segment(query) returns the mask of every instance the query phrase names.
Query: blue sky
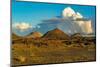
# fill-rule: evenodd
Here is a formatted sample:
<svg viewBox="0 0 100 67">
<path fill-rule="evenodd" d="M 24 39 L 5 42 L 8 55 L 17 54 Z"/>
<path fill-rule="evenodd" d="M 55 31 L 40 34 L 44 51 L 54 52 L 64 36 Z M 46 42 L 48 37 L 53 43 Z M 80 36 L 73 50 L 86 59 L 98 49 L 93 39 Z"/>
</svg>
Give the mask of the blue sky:
<svg viewBox="0 0 100 67">
<path fill-rule="evenodd" d="M 53 26 L 51 22 L 51 25 L 47 23 L 48 24 L 44 24 L 43 20 L 46 20 L 54 18 L 59 16 L 62 17 L 62 12 L 65 8 L 70 7 L 76 12 L 78 12 L 82 14 L 84 18 L 88 18 L 88 19 L 92 20 L 92 24 L 94 33 L 95 33 L 95 21 L 96 17 L 95 19 L 96 10 L 95 12 L 96 7 L 94 6 L 84 6 L 80 5 L 64 4 L 53 4 L 49 3 L 33 2 L 25 2 L 21 1 L 21 2 L 13 0 L 12 1 L 12 24 L 21 23 L 23 22 L 26 23 L 30 24 L 34 27 L 37 25 L 41 24 L 42 22 L 41 29 L 35 29 L 37 28 L 32 29 L 34 28 L 28 30 L 28 31 L 23 32 L 21 31 L 20 33 L 20 31 L 16 29 L 12 30 L 19 35 L 21 34 L 22 35 L 26 34 L 24 35 L 26 35 L 30 33 L 31 32 L 37 31 L 36 30 L 40 32 L 45 33 L 50 30 L 54 29 L 57 25 L 57 23 L 53 23 Z M 68 24 L 62 29 L 67 28 L 65 27 L 71 24 Z M 70 26 L 69 26 L 68 31 L 70 28 Z M 59 21 L 58 23 L 60 24 Z"/>
<path fill-rule="evenodd" d="M 93 6 L 85 6 L 77 5 L 63 4 L 54 4 L 44 3 L 30 2 L 17 2 L 13 1 L 12 4 L 12 21 L 13 23 L 20 22 L 27 22 L 33 25 L 37 25 L 37 24 L 41 23 L 42 20 L 53 18 L 57 16 L 61 16 L 62 14 L 63 9 L 67 7 L 70 7 L 76 11 L 81 13 L 84 17 L 89 18 L 95 18 L 95 7 Z"/>
</svg>

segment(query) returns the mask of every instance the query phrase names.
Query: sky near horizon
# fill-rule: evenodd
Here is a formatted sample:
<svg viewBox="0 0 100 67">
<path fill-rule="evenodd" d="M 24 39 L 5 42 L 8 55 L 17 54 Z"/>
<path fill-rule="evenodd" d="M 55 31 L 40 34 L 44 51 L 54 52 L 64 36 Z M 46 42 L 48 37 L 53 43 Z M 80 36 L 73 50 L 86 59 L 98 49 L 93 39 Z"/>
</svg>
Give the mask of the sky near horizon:
<svg viewBox="0 0 100 67">
<path fill-rule="evenodd" d="M 13 0 L 12 1 L 12 24 L 20 23 L 25 22 L 23 23 L 28 23 L 32 25 L 34 27 L 38 24 L 42 23 L 42 20 L 46 20 L 54 18 L 58 16 L 61 16 L 62 18 L 62 12 L 65 8 L 70 7 L 76 12 L 78 12 L 82 14 L 85 18 L 92 19 L 94 21 L 95 21 L 95 14 L 96 14 L 95 9 L 96 9 L 95 6 L 85 6 L 79 5 L 65 4 L 54 4 L 48 3 L 34 2 L 22 2 L 24 1 L 21 2 Z M 95 26 L 95 22 L 94 23 L 93 21 L 93 26 Z"/>
</svg>

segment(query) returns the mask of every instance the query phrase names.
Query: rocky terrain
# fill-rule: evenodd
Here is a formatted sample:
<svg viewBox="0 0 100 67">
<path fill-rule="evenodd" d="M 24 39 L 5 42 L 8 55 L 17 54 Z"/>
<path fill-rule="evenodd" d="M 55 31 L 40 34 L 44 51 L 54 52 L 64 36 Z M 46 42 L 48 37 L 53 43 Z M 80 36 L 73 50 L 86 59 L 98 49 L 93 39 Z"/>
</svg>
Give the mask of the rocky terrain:
<svg viewBox="0 0 100 67">
<path fill-rule="evenodd" d="M 70 62 L 91 61 L 95 61 L 96 59 L 96 45 L 95 41 L 96 43 L 96 38 L 94 37 L 83 37 L 80 33 L 76 33 L 70 36 L 67 34 L 66 34 L 61 30 L 56 28 L 56 29 L 49 31 L 43 35 L 39 32 L 34 32 L 27 36 L 23 37 L 17 36 L 17 35 L 13 33 L 12 36 L 12 64 L 13 66 L 22 65 L 39 64 L 43 64 L 60 63 Z"/>
</svg>

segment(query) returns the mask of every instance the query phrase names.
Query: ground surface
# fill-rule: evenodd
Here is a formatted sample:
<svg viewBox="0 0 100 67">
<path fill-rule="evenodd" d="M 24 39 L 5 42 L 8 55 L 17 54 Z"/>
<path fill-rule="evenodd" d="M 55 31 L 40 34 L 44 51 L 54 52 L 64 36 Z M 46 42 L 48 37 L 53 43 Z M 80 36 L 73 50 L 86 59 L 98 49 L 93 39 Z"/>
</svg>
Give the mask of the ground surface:
<svg viewBox="0 0 100 67">
<path fill-rule="evenodd" d="M 63 40 L 40 40 L 42 41 L 38 40 L 33 41 L 35 42 L 23 43 L 19 42 L 13 43 L 12 48 L 12 64 L 15 65 L 20 65 L 35 64 L 41 64 L 56 63 L 70 62 L 74 62 L 87 61 L 94 61 L 96 60 L 95 56 L 96 58 L 95 54 L 96 56 L 95 51 L 96 53 L 95 48 L 95 44 L 85 45 L 86 46 L 81 46 L 77 43 L 68 45 L 67 44 L 63 42 Z"/>
</svg>

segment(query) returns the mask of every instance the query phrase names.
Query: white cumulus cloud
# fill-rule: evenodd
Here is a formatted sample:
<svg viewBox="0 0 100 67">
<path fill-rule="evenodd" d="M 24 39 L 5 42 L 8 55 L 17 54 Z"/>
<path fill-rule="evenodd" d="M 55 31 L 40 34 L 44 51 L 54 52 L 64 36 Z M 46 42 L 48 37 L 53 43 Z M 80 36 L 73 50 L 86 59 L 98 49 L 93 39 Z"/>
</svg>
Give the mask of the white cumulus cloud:
<svg viewBox="0 0 100 67">
<path fill-rule="evenodd" d="M 74 13 L 73 19 L 83 18 L 82 14 L 78 12 L 75 14 Z"/>
<path fill-rule="evenodd" d="M 92 24 L 91 20 L 84 20 L 84 16 L 80 13 L 79 12 L 75 12 L 71 7 L 69 7 L 65 8 L 62 12 L 62 16 L 64 17 L 64 20 L 65 18 L 67 22 L 70 21 L 69 25 L 70 24 L 71 24 L 72 21 L 74 24 L 73 26 L 74 30 L 75 31 L 88 34 L 93 32 L 92 28 Z M 71 29 L 70 33 L 72 31 Z M 79 19 L 79 20 L 78 21 L 78 19 Z M 74 21 L 73 22 L 73 20 L 74 20 Z"/>
<path fill-rule="evenodd" d="M 17 23 L 13 24 L 13 26 L 12 27 L 21 31 L 24 31 L 32 28 L 32 25 L 28 23 L 24 22 L 20 22 L 22 23 Z"/>
<path fill-rule="evenodd" d="M 62 11 L 63 17 L 70 17 L 76 14 L 75 13 L 75 12 L 72 8 L 68 7 L 66 8 Z"/>
<path fill-rule="evenodd" d="M 83 26 L 84 28 L 84 32 L 86 32 L 88 34 L 93 32 L 92 27 L 91 20 L 87 21 L 86 21 Z"/>
<path fill-rule="evenodd" d="M 93 33 L 92 24 L 91 20 L 84 20 L 86 21 L 82 20 L 80 21 L 75 21 L 75 22 L 81 30 L 82 33 L 87 33 L 85 34 Z"/>
<path fill-rule="evenodd" d="M 70 17 L 74 19 L 81 18 L 83 18 L 83 15 L 81 13 L 77 12 L 76 12 L 70 7 L 65 8 L 62 12 L 62 16 L 65 18 L 70 18 Z"/>
</svg>

